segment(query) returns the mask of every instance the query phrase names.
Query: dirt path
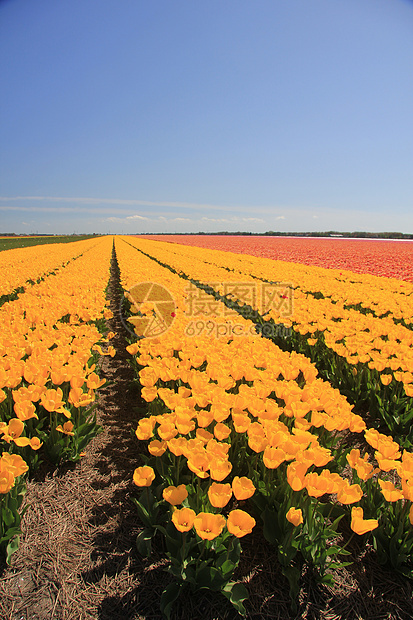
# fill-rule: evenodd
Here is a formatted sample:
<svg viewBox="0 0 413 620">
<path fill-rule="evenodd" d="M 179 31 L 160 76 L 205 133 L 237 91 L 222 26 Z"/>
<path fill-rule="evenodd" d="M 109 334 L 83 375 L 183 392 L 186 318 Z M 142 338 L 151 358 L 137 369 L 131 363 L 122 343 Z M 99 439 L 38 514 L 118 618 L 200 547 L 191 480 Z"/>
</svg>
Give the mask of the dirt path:
<svg viewBox="0 0 413 620">
<path fill-rule="evenodd" d="M 14 554 L 11 567 L 0 567 L 0 620 L 160 620 L 159 598 L 170 577 L 164 572 L 165 556 L 156 544 L 152 559 L 143 560 L 135 550 L 135 538 L 141 527 L 129 495 L 137 493 L 131 480 L 133 471 L 140 463 L 140 446 L 134 435 L 138 417 L 136 408 L 141 406 L 138 391 L 132 383 L 134 375 L 128 364 L 122 325 L 118 313 L 117 271 L 114 263 L 109 293 L 115 317 L 109 323 L 109 328 L 117 334 L 112 343 L 117 351 L 116 357 L 102 357 L 101 376 L 107 378 L 107 385 L 100 390 L 98 418 L 105 431 L 87 447 L 87 453 L 80 463 L 55 469 L 44 465 L 28 484 L 27 500 L 30 505 L 23 521 L 23 535 L 20 549 Z M 364 560 L 337 574 L 338 582 L 333 588 L 316 586 L 310 573 L 304 574 L 298 618 L 317 620 L 412 620 L 413 606 L 410 582 L 378 566 L 368 552 L 355 549 Z M 267 618 L 285 620 L 289 618 L 288 586 L 277 567 L 276 550 L 267 546 L 258 525 L 245 543 L 237 577 L 245 581 L 250 593 L 248 618 L 256 620 Z M 234 620 L 239 617 L 228 602 L 219 594 L 207 593 L 203 595 L 185 595 L 177 602 L 173 620 Z"/>
<path fill-rule="evenodd" d="M 138 586 L 142 579 L 150 580 L 150 575 L 146 576 L 146 567 L 133 551 L 134 542 L 140 526 L 132 502 L 128 499 L 133 486 L 131 481 L 134 468 L 140 464 L 139 445 L 132 432 L 136 428 L 137 418 L 136 407 L 141 404 L 136 390 L 131 385 L 133 373 L 127 362 L 122 326 L 117 313 L 118 303 L 114 275 L 109 292 L 115 317 L 109 322 L 109 328 L 117 334 L 111 343 L 117 350 L 116 357 L 102 357 L 101 376 L 106 378 L 108 384 L 99 391 L 98 420 L 105 430 L 88 446 L 86 455 L 79 464 L 63 466 L 56 469 L 44 465 L 28 484 L 27 500 L 30 505 L 23 521 L 24 534 L 20 548 L 13 557 L 12 567 L 2 570 L 0 581 L 0 620 L 47 619 L 76 620 L 90 618 L 118 618 L 139 617 L 139 613 L 134 611 L 138 605 L 146 613 L 138 595 Z"/>
</svg>

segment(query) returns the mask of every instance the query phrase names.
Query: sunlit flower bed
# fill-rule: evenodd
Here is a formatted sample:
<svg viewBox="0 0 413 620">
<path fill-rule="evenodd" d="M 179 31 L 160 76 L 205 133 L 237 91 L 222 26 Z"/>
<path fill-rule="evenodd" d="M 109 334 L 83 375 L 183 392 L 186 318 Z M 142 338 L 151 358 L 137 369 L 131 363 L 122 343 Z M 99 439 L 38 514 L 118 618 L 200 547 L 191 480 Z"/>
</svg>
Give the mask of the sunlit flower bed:
<svg viewBox="0 0 413 620">
<path fill-rule="evenodd" d="M 149 409 L 137 424 L 136 437 L 147 444 L 148 454 L 144 464 L 136 468 L 132 479 L 142 491 L 135 501 L 139 515 L 145 527 L 136 541 L 142 555 L 150 555 L 152 538 L 158 533 L 164 537 L 174 581 L 163 593 L 160 607 L 168 615 L 183 586 L 221 591 L 241 613 L 245 613 L 246 588 L 233 579 L 241 551 L 241 541 L 259 524 L 266 539 L 276 546 L 281 569 L 288 580 L 292 602 L 297 598 L 302 561 L 314 566 L 320 582 L 332 583 L 332 569 L 338 570 L 350 560 L 343 519 L 356 536 L 371 536 L 379 561 L 412 576 L 413 453 L 403 448 L 387 433 L 368 428 L 362 417 L 355 412 L 343 393 L 319 377 L 316 365 L 307 357 L 294 351 L 285 351 L 255 332 L 252 321 L 239 316 L 225 316 L 224 307 L 214 306 L 213 322 L 217 327 L 208 334 L 187 329 L 195 319 L 187 309 L 189 282 L 135 249 L 131 244 L 149 253 L 150 241 L 117 239 L 116 248 L 124 290 L 149 280 L 167 288 L 176 300 L 175 321 L 159 337 L 131 338 L 129 349 Z M 156 304 L 138 304 L 131 294 L 132 316 L 156 317 Z M 178 270 L 176 255 L 164 248 L 157 253 L 157 260 Z M 181 256 L 180 271 L 193 277 L 198 268 L 198 280 L 207 275 L 194 263 L 184 263 Z M 199 313 L 196 318 L 207 323 L 212 315 Z M 139 325 L 135 317 L 130 327 Z"/>
<path fill-rule="evenodd" d="M 93 412 L 96 391 L 105 381 L 98 377 L 96 365 L 99 354 L 114 354 L 113 347 L 107 346 L 109 334 L 105 337 L 105 319 L 112 314 L 106 307 L 105 290 L 108 282 L 112 244 L 111 238 L 80 242 L 72 252 L 77 258 L 40 282 L 31 286 L 14 301 L 6 302 L 0 309 L 0 472 L 0 550 L 5 551 L 8 561 L 18 545 L 21 503 L 25 492 L 25 472 L 37 465 L 39 455 L 44 454 L 55 464 L 69 460 L 77 461 L 88 443 L 100 430 Z M 59 252 L 55 252 L 56 246 L 43 246 L 51 249 L 49 265 L 45 260 L 41 268 L 50 273 L 55 266 Z M 38 247 L 25 249 L 36 255 Z M 82 256 L 77 255 L 81 244 Z"/>
<path fill-rule="evenodd" d="M 12 249 L 0 252 L 0 271 L 2 275 L 0 282 L 0 297 L 11 294 L 15 290 L 25 286 L 30 281 L 32 283 L 52 272 L 60 271 L 69 262 L 91 248 L 96 244 L 96 240 L 87 240 L 77 241 L 70 243 L 39 245 L 33 247 L 19 248 Z"/>
<path fill-rule="evenodd" d="M 250 315 L 259 323 L 264 333 L 271 333 L 271 325 L 292 327 L 294 331 L 284 345 L 311 358 L 325 378 L 349 397 L 352 403 L 361 408 L 369 408 L 370 413 L 380 424 L 384 420 L 391 433 L 408 448 L 413 444 L 413 434 L 410 429 L 413 389 L 413 331 L 411 323 L 413 314 L 413 285 L 389 279 L 341 273 L 338 279 L 330 270 L 283 263 L 272 266 L 273 261 L 238 256 L 228 253 L 191 248 L 144 239 L 133 239 L 131 243 L 179 273 L 202 283 L 208 283 L 228 300 L 253 311 Z M 374 314 L 367 300 L 362 308 L 357 308 L 345 300 L 340 300 L 339 292 L 345 284 L 349 291 L 357 291 L 360 298 L 366 286 L 366 298 L 380 316 Z M 285 305 L 281 295 L 268 307 L 267 301 L 274 292 L 269 283 L 284 282 Z M 388 310 L 385 317 L 378 309 L 385 299 L 394 299 L 398 297 L 396 315 Z M 317 283 L 323 283 L 323 293 L 317 294 Z M 307 288 L 313 290 L 312 295 L 305 292 Z M 217 265 L 217 260 L 222 260 L 223 266 Z M 401 283 L 405 292 L 398 291 Z"/>
<path fill-rule="evenodd" d="M 159 236 L 153 235 L 152 239 L 208 249 L 222 250 L 234 253 L 322 267 L 340 270 L 349 270 L 355 273 L 363 273 L 394 278 L 413 282 L 412 266 L 413 262 L 413 241 L 386 240 L 301 238 L 284 237 L 224 236 L 192 235 L 165 235 Z"/>
</svg>

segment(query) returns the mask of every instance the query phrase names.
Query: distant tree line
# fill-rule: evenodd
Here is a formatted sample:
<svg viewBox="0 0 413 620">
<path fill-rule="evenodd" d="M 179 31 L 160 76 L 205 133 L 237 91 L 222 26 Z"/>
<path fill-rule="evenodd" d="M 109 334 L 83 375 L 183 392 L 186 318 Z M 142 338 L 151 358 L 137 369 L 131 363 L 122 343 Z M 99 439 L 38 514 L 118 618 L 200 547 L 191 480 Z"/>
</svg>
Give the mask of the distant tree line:
<svg viewBox="0 0 413 620">
<path fill-rule="evenodd" d="M 361 238 L 384 239 L 413 239 L 413 234 L 397 232 L 367 232 L 363 231 L 345 232 L 334 231 L 314 232 L 291 232 L 269 231 L 262 233 L 256 233 L 241 231 L 237 231 L 233 232 L 229 231 L 209 232 L 200 231 L 196 233 L 136 233 L 134 234 L 164 235 L 168 235 L 172 234 L 177 235 L 192 235 L 231 236 L 279 236 L 283 237 L 287 236 L 302 237 L 334 237 Z"/>
</svg>

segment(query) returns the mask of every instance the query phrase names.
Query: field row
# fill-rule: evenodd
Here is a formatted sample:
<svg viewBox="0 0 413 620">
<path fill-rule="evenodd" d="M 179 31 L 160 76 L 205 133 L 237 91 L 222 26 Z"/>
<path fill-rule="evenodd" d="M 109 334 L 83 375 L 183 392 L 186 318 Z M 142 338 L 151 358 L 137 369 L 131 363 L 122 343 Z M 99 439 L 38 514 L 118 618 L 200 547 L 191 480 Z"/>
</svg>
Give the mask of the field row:
<svg viewBox="0 0 413 620">
<path fill-rule="evenodd" d="M 231 236 L 185 235 L 151 235 L 151 239 L 182 245 L 194 246 L 210 250 L 220 250 L 237 254 L 248 255 L 279 261 L 297 263 L 331 269 L 338 271 L 347 270 L 354 273 L 369 274 L 413 282 L 413 241 L 324 238 L 315 238 Z"/>
<path fill-rule="evenodd" d="M 221 593 L 244 615 L 247 589 L 235 580 L 242 539 L 257 526 L 275 550 L 295 606 L 303 564 L 312 566 L 320 582 L 329 584 L 350 558 L 348 531 L 372 541 L 378 561 L 413 577 L 413 458 L 410 420 L 413 416 L 413 333 L 411 322 L 412 285 L 408 282 L 263 259 L 132 237 L 116 237 L 114 245 L 123 296 L 120 312 L 129 343 L 127 348 L 146 407 L 136 425 L 136 438 L 147 446 L 146 458 L 130 474 L 140 491 L 133 499 L 143 527 L 136 544 L 141 555 L 149 556 L 155 535 L 163 537 L 173 579 L 161 597 L 161 609 L 168 616 L 183 587 L 207 588 Z M 0 310 L 0 509 L 0 547 L 9 561 L 17 547 L 26 475 L 44 457 L 57 464 L 80 459 L 86 444 L 101 431 L 95 419 L 96 393 L 105 381 L 99 378 L 99 356 L 115 354 L 104 320 L 111 316 L 106 295 L 109 280 L 113 238 L 102 237 L 59 246 L 25 249 L 21 263 L 19 249 L 3 253 L 3 265 L 18 265 L 15 281 L 10 276 Z"/>
<path fill-rule="evenodd" d="M 402 282 L 404 293 L 399 293 L 400 281 L 370 276 L 342 275 L 337 290 L 337 278 L 330 270 L 291 264 L 276 264 L 266 259 L 239 257 L 230 253 L 211 251 L 142 239 L 133 239 L 128 242 L 182 276 L 209 288 L 227 304 L 220 314 L 233 317 L 238 311 L 254 320 L 264 333 L 274 334 L 274 341 L 283 348 L 302 353 L 315 362 L 322 376 L 349 398 L 360 411 L 369 411 L 369 416 L 384 422 L 392 433 L 407 449 L 412 445 L 413 435 L 411 431 L 413 384 L 413 332 L 411 324 L 413 313 L 413 285 Z M 201 326 L 203 314 L 205 325 L 218 312 L 208 300 L 211 296 L 200 291 L 189 294 L 186 310 L 194 317 L 194 326 Z M 385 298 L 396 299 L 394 312 L 389 308 L 385 314 L 364 311 Z M 361 300 L 365 290 L 363 308 L 348 307 L 348 299 L 358 295 Z M 293 331 L 287 339 L 277 336 L 280 327 L 292 327 Z M 320 284 L 324 294 L 317 290 Z M 306 293 L 310 287 L 314 294 Z"/>
<path fill-rule="evenodd" d="M 57 464 L 70 460 L 78 461 L 86 445 L 100 430 L 93 413 L 96 390 L 103 384 L 98 375 L 96 365 L 110 334 L 105 337 L 105 318 L 110 316 L 105 293 L 109 278 L 112 243 L 111 238 L 101 238 L 64 245 L 25 248 L 21 262 L 19 249 L 1 255 L 2 265 L 17 265 L 15 282 L 10 276 L 9 291 L 30 280 L 27 286 L 14 299 L 4 302 L 0 309 L 0 439 L 2 451 L 0 459 L 0 550 L 5 552 L 8 560 L 17 547 L 20 530 L 20 508 L 25 491 L 25 472 L 36 467 L 42 455 Z M 106 353 L 115 354 L 110 345 Z"/>
<path fill-rule="evenodd" d="M 321 582 L 332 582 L 331 570 L 346 564 L 348 540 L 342 540 L 341 520 L 359 536 L 371 536 L 379 561 L 410 575 L 412 547 L 413 454 L 399 445 L 389 433 L 370 428 L 341 391 L 318 376 L 317 361 L 294 351 L 283 350 L 272 340 L 257 333 L 256 322 L 239 313 L 245 302 L 238 294 L 257 278 L 248 278 L 249 263 L 241 273 L 214 265 L 209 252 L 198 250 L 185 255 L 187 248 L 141 239 L 126 238 L 115 243 L 122 285 L 128 293 L 122 311 L 140 339 L 132 337 L 128 350 L 134 357 L 143 397 L 148 403 L 148 414 L 138 422 L 136 436 L 148 445 L 147 463 L 134 471 L 134 482 L 144 489 L 136 503 L 139 514 L 146 527 L 138 538 L 138 550 L 149 555 L 152 537 L 159 531 L 164 537 L 175 582 L 163 595 L 162 608 L 168 610 L 184 583 L 219 590 L 243 613 L 246 590 L 231 580 L 240 554 L 240 540 L 260 521 L 265 538 L 276 547 L 283 573 L 289 581 L 291 598 L 294 602 L 299 589 L 300 567 L 304 561 L 314 567 Z M 390 318 L 373 317 L 375 321 L 387 321 L 387 327 L 402 328 Z M 289 320 L 293 327 L 296 316 L 295 296 L 293 313 Z M 408 401 L 411 412 L 412 399 L 404 392 L 402 398 Z M 305 281 L 296 277 L 297 286 L 305 287 Z M 388 387 L 380 380 L 377 393 Z M 201 322 L 207 329 L 196 330 Z M 231 305 L 227 303 L 231 288 Z"/>
</svg>

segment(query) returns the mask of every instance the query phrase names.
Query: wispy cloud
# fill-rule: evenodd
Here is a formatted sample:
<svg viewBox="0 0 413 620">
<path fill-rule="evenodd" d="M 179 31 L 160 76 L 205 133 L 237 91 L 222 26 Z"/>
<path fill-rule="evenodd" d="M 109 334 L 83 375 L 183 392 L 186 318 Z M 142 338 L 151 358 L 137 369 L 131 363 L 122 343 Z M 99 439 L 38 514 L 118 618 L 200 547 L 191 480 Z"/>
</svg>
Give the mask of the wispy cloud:
<svg viewBox="0 0 413 620">
<path fill-rule="evenodd" d="M 41 203 L 42 202 L 69 203 L 73 206 L 67 207 L 58 207 L 14 205 L 0 206 L 0 210 L 19 211 L 32 211 L 69 212 L 74 211 L 105 212 L 105 208 L 102 206 L 98 208 L 91 208 L 95 205 L 116 205 L 120 207 L 128 207 L 141 206 L 165 208 L 188 209 L 198 211 L 210 211 L 251 213 L 251 210 L 269 214 L 286 207 L 283 205 L 263 206 L 255 205 L 251 206 L 243 205 L 226 205 L 168 200 L 169 201 L 155 201 L 136 199 L 104 198 L 96 197 L 41 196 L 0 196 L 0 201 L 6 202 L 24 201 Z M 134 213 L 130 209 L 125 211 L 117 210 L 118 212 L 123 214 L 130 213 Z M 106 209 L 106 213 L 114 210 L 112 209 Z"/>
<path fill-rule="evenodd" d="M 252 222 L 265 223 L 265 220 L 261 218 L 254 218 L 250 217 L 248 218 L 242 218 L 240 219 L 244 222 Z M 278 217 L 277 219 L 279 219 Z"/>
</svg>

